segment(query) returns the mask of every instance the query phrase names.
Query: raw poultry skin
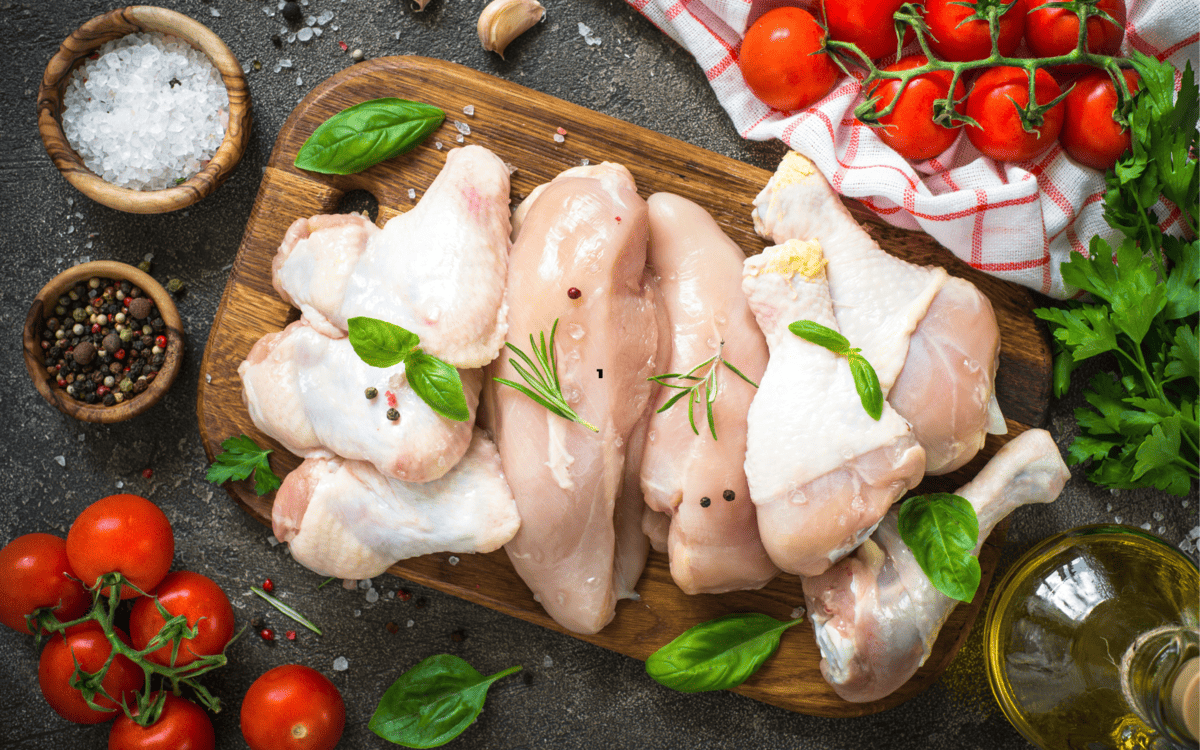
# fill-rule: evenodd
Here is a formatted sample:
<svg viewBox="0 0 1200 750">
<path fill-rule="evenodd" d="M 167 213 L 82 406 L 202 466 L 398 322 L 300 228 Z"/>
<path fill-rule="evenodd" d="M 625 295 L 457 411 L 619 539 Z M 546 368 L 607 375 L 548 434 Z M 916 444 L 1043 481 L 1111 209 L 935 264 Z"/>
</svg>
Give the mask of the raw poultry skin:
<svg viewBox="0 0 1200 750">
<path fill-rule="evenodd" d="M 846 358 L 794 335 L 787 327 L 793 322 L 807 319 L 837 331 L 820 243 L 792 240 L 745 260 L 742 287 L 769 348 L 770 358 L 748 414 L 745 472 L 757 511 L 761 538 L 773 562 L 785 571 L 807 576 L 819 575 L 868 536 L 896 499 L 921 481 L 926 459 L 907 422 L 885 402 L 880 420 L 873 420 L 863 407 Z"/>
<path fill-rule="evenodd" d="M 321 575 L 352 579 L 370 578 L 380 574 L 398 560 L 436 552 L 470 553 L 495 551 L 512 537 L 520 526 L 516 506 L 502 472 L 495 447 L 482 430 L 476 429 L 466 454 L 443 478 L 425 483 L 407 483 L 383 475 L 367 462 L 310 457 L 287 476 L 277 493 L 272 512 L 273 533 L 281 541 L 288 542 L 291 555 L 298 562 Z"/>
<path fill-rule="evenodd" d="M 548 613 L 563 627 L 578 633 L 596 633 L 614 617 L 617 599 L 635 596 L 633 588 L 645 564 L 649 544 L 640 529 L 642 501 L 636 487 L 628 487 L 626 461 L 632 434 L 648 407 L 658 342 L 652 278 L 646 269 L 647 210 L 628 171 L 617 164 L 594 165 L 586 176 L 559 177 L 543 190 L 529 209 L 509 262 L 509 341 L 529 354 L 529 335 L 548 334 L 557 318 L 558 373 L 566 400 L 583 419 L 600 428 L 598 433 L 555 415 L 516 390 L 489 380 L 491 422 L 505 473 L 517 502 L 523 525 L 505 548 L 516 570 Z M 492 375 L 521 382 L 506 350 L 491 367 Z M 572 287 L 581 292 L 575 300 L 567 294 Z"/>
<path fill-rule="evenodd" d="M 721 365 L 713 413 L 718 439 L 714 440 L 708 428 L 702 400 L 696 407 L 697 435 L 688 420 L 686 397 L 664 412 L 652 415 L 639 479 L 647 507 L 670 517 L 666 545 L 673 580 L 686 594 L 711 593 L 760 588 L 779 573 L 760 541 L 756 514 L 745 475 L 746 419 L 756 388 Z M 756 383 L 767 367 L 767 345 L 741 290 L 740 274 L 745 255 L 703 208 L 675 194 L 659 193 L 648 198 L 650 227 L 649 263 L 654 270 L 666 310 L 672 351 L 663 371 L 683 373 L 718 354 Z M 658 410 L 677 390 L 663 387 L 652 404 Z M 650 531 L 660 535 L 654 514 L 646 516 Z"/>
<path fill-rule="evenodd" d="M 273 263 L 274 284 L 282 296 L 297 306 L 321 331 L 346 330 L 349 317 L 364 316 L 388 321 L 419 335 L 422 350 L 459 368 L 481 367 L 495 358 L 505 339 L 507 307 L 505 282 L 509 250 L 509 170 L 493 152 L 477 145 L 450 150 L 445 165 L 414 209 L 391 219 L 382 230 L 372 234 L 353 264 L 321 257 L 330 253 L 350 254 L 341 246 L 311 241 L 290 246 L 286 240 Z M 313 268 L 348 274 L 347 278 L 316 283 L 307 273 Z M 339 286 L 345 291 L 341 298 L 332 292 Z"/>
<path fill-rule="evenodd" d="M 1006 427 L 993 391 L 999 352 L 999 332 L 990 301 L 968 281 L 951 278 L 942 268 L 918 266 L 887 254 L 856 221 L 814 164 L 796 152 L 789 152 L 756 200 L 753 215 L 757 232 L 779 244 L 790 239 L 819 240 L 829 261 L 827 273 L 840 332 L 873 364 L 890 404 L 912 424 L 914 433 L 926 450 L 927 474 L 946 474 L 968 462 L 981 448 L 988 433 L 1004 434 Z"/>
<path fill-rule="evenodd" d="M 802 583 L 810 619 L 823 656 L 820 666 L 823 675 L 845 701 L 868 702 L 885 697 L 905 683 L 928 658 L 939 631 L 957 602 L 934 588 L 898 534 L 898 508 L 889 512 L 872 536 L 858 550 L 821 576 L 804 579 Z M 1035 429 L 1023 433 L 1003 446 L 972 481 L 957 491 L 973 505 L 979 521 L 979 543 L 974 552 L 975 556 L 996 524 L 1018 507 L 1031 503 L 1046 503 L 1055 500 L 1070 475 L 1049 432 Z"/>
<path fill-rule="evenodd" d="M 467 450 L 482 382 L 482 370 L 459 370 L 470 417 L 466 422 L 453 421 L 437 414 L 417 396 L 405 378 L 403 363 L 390 368 L 373 368 L 358 357 L 347 338 L 334 339 L 321 334 L 301 318 L 281 331 L 265 335 L 255 344 L 238 370 L 243 386 L 243 398 L 253 423 L 298 457 L 330 457 L 335 454 L 348 459 L 368 461 L 389 476 L 409 482 L 429 482 L 446 474 Z M 387 420 L 387 411 L 393 407 L 400 413 L 397 421 Z M 373 400 L 364 397 L 367 387 L 376 387 L 378 394 Z"/>
<path fill-rule="evenodd" d="M 328 336 L 341 337 L 346 335 L 345 330 L 332 323 L 319 311 L 340 309 L 352 271 L 371 240 L 382 231 L 368 218 L 359 214 L 333 214 L 297 219 L 288 229 L 279 249 L 272 260 L 272 283 L 276 291 L 284 301 L 300 310 L 303 316 L 315 329 Z"/>
</svg>

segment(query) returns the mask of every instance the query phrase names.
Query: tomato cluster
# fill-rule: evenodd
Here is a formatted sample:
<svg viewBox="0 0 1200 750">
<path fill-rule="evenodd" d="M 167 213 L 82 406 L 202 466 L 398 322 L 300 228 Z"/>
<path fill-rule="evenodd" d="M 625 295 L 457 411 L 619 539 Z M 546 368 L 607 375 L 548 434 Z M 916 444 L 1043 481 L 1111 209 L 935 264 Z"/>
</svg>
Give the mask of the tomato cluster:
<svg viewBox="0 0 1200 750">
<path fill-rule="evenodd" d="M 140 664 L 143 660 L 169 668 L 182 667 L 201 657 L 222 654 L 233 635 L 233 610 L 227 595 L 209 578 L 190 571 L 168 572 L 174 556 L 174 535 L 167 517 L 153 502 L 135 495 L 121 494 L 103 498 L 84 509 L 74 521 L 65 539 L 40 532 L 17 537 L 0 550 L 0 623 L 29 634 L 32 626 L 47 639 L 39 660 L 38 681 L 43 696 L 56 713 L 74 723 L 93 724 L 118 719 L 111 730 L 109 747 L 114 750 L 161 748 L 211 750 L 216 746 L 211 722 L 203 708 L 171 693 L 161 697 L 144 695 L 147 673 Z M 129 615 L 129 633 L 114 625 L 108 586 L 92 596 L 103 583 L 120 583 L 119 599 L 137 598 Z M 121 707 L 155 707 L 161 700 L 161 711 L 156 721 L 145 728 L 123 713 Z M 171 638 L 175 640 L 153 650 L 148 648 L 156 636 Z M 161 608 L 172 618 L 184 617 L 167 629 Z"/>
<path fill-rule="evenodd" d="M 906 159 L 927 160 L 947 150 L 961 131 L 982 154 L 1001 161 L 1028 161 L 1059 140 L 1068 154 L 1078 162 L 1101 170 L 1109 168 L 1129 146 L 1129 134 L 1113 119 L 1118 96 L 1113 82 L 1104 70 L 1074 63 L 1036 69 L 1032 88 L 1027 68 L 1000 64 L 978 71 L 969 68 L 956 82 L 949 68 L 919 72 L 906 81 L 888 77 L 867 79 L 866 97 L 875 100 L 875 113 L 893 107 L 877 119 L 881 139 Z M 789 111 L 810 107 L 830 92 L 840 72 L 826 39 L 853 44 L 872 61 L 895 56 L 901 44 L 897 28 L 906 29 L 905 44 L 913 38 L 912 26 L 897 22 L 904 0 L 821 0 L 819 13 L 824 22 L 802 8 L 779 7 L 762 14 L 746 31 L 738 60 L 744 80 L 754 95 L 773 108 Z M 988 60 L 994 53 L 1012 59 L 1023 40 L 1033 58 L 1051 58 L 1070 54 L 1078 44 L 1081 23 L 1075 13 L 1054 0 L 923 0 L 919 11 L 929 49 L 938 60 L 955 65 Z M 1095 8 L 1110 17 L 1090 16 L 1087 21 L 1087 52 L 1111 57 L 1120 49 L 1126 15 L 1124 0 L 1097 0 Z M 927 67 L 929 58 L 914 54 L 881 69 L 889 73 Z M 1019 110 L 1029 104 L 1031 87 L 1037 105 L 1045 108 L 1037 117 L 1023 118 Z M 934 109 L 938 100 L 953 101 L 953 114 Z M 1130 91 L 1136 91 L 1137 77 L 1131 71 L 1123 71 Z M 997 36 L 994 49 L 988 16 L 996 18 Z"/>
</svg>

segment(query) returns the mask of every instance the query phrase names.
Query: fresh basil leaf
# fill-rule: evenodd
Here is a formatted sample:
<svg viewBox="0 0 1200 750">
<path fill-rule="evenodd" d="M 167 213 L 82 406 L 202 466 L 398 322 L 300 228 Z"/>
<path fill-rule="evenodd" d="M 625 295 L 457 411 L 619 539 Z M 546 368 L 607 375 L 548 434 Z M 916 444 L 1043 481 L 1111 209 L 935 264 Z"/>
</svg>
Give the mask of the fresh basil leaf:
<svg viewBox="0 0 1200 750">
<path fill-rule="evenodd" d="M 346 175 L 360 172 L 380 162 L 412 149 L 443 123 L 445 111 L 431 105 L 395 98 L 382 98 L 363 102 L 341 111 L 322 123 L 299 149 L 294 164 L 299 168 L 320 173 Z"/>
<path fill-rule="evenodd" d="M 801 622 L 801 618 L 783 622 L 759 613 L 734 613 L 694 626 L 651 655 L 646 661 L 646 671 L 652 679 L 674 690 L 687 693 L 727 689 L 740 684 L 753 675 L 770 656 L 777 650 L 783 631 Z"/>
<path fill-rule="evenodd" d="M 807 320 L 800 320 L 789 324 L 788 330 L 804 340 L 827 349 L 838 355 L 844 355 L 850 348 L 850 342 L 840 333 L 813 321 Z"/>
<path fill-rule="evenodd" d="M 869 416 L 877 421 L 881 418 L 884 399 L 877 375 L 870 363 L 863 356 L 856 354 L 851 354 L 848 358 L 850 368 L 861 403 Z"/>
<path fill-rule="evenodd" d="M 969 602 L 974 596 L 981 580 L 981 570 L 974 552 L 978 543 L 979 529 L 977 516 L 969 501 L 957 495 L 940 493 L 909 498 L 901 505 L 898 518 L 898 529 L 902 540 L 908 546 L 922 570 L 937 590 L 958 601 Z"/>
<path fill-rule="evenodd" d="M 496 681 L 520 670 L 519 665 L 485 677 L 461 658 L 448 654 L 439 654 L 427 658 L 402 675 L 385 691 L 368 725 L 370 729 L 385 740 L 410 748 L 429 748 L 441 746 L 457 737 L 477 718 L 483 707 L 488 688 Z"/>
<path fill-rule="evenodd" d="M 354 317 L 347 320 L 348 337 L 355 352 L 362 360 L 372 367 L 385 368 L 394 366 L 403 361 L 419 345 L 419 336 L 399 326 L 386 321 L 365 317 Z"/>
<path fill-rule="evenodd" d="M 453 421 L 466 422 L 470 416 L 460 376 L 454 367 L 422 351 L 418 350 L 410 353 L 404 360 L 406 377 L 414 392 L 437 413 Z"/>
</svg>

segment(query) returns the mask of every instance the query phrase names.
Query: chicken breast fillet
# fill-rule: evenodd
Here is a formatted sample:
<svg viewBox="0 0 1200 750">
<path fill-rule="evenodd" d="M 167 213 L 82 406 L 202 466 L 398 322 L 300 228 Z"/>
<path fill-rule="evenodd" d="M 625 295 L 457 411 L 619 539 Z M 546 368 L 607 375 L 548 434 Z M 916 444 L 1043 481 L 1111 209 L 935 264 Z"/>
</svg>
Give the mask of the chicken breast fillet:
<svg viewBox="0 0 1200 750">
<path fill-rule="evenodd" d="M 769 348 L 770 358 L 748 413 L 745 471 L 752 500 L 756 503 L 760 536 L 773 562 L 785 571 L 808 576 L 819 574 L 863 542 L 899 495 L 920 483 L 926 459 L 907 422 L 884 401 L 880 420 L 871 419 L 862 404 L 847 358 L 793 334 L 787 326 L 803 319 L 837 330 L 824 270 L 825 262 L 820 243 L 792 240 L 745 260 L 742 287 Z"/>
<path fill-rule="evenodd" d="M 696 434 L 683 401 L 652 416 L 639 479 L 647 506 L 670 517 L 666 543 L 672 577 L 683 592 L 693 594 L 760 588 L 778 574 L 759 537 L 757 516 L 745 475 L 746 417 L 757 388 L 720 363 L 726 360 L 756 384 L 767 367 L 767 345 L 741 290 L 740 273 L 745 255 L 703 208 L 675 194 L 659 193 L 648 198 L 650 222 L 649 263 L 655 272 L 668 317 L 671 352 L 664 371 L 684 374 L 711 358 L 718 378 L 713 413 L 716 439 L 708 428 L 702 399 L 696 407 Z M 665 386 L 652 403 L 657 410 L 679 391 Z M 709 367 L 695 374 L 707 376 Z"/>
<path fill-rule="evenodd" d="M 885 697 L 905 683 L 928 658 L 941 627 L 958 602 L 935 589 L 898 533 L 898 507 L 888 513 L 872 536 L 855 552 L 822 575 L 802 580 L 808 613 L 822 653 L 821 672 L 844 700 L 867 703 Z M 1047 503 L 1056 499 L 1070 475 L 1051 436 L 1045 430 L 1028 430 L 1004 445 L 972 481 L 956 493 L 971 502 L 979 522 L 979 543 L 974 552 L 976 556 L 995 525 L 1017 508 L 1028 503 Z"/>
<path fill-rule="evenodd" d="M 589 169 L 589 177 L 573 176 L 554 179 L 529 208 L 509 261 L 508 341 L 531 356 L 529 335 L 548 337 L 557 320 L 555 349 L 562 392 L 568 404 L 598 432 L 554 414 L 515 389 L 490 379 L 488 384 L 491 421 L 502 463 L 522 517 L 521 529 L 505 548 L 516 570 L 545 609 L 560 625 L 574 632 L 596 633 L 614 617 L 617 599 L 635 596 L 633 588 L 645 564 L 649 544 L 641 530 L 642 499 L 627 470 L 630 446 L 648 408 L 658 344 L 653 282 L 645 267 L 647 232 L 646 206 L 626 168 L 605 163 Z M 522 383 L 506 350 L 491 367 L 494 376 Z"/>
<path fill-rule="evenodd" d="M 444 477 L 427 483 L 407 483 L 384 475 L 367 462 L 312 457 L 288 474 L 277 493 L 272 511 L 273 532 L 280 541 L 288 542 L 293 559 L 321 575 L 352 579 L 370 578 L 380 574 L 398 560 L 437 552 L 470 553 L 495 551 L 511 538 L 520 526 L 516 506 L 502 471 L 495 447 L 482 430 L 476 429 L 466 454 Z"/>
<path fill-rule="evenodd" d="M 815 165 L 797 152 L 789 152 L 756 200 L 753 216 L 757 232 L 779 244 L 791 239 L 820 241 L 828 259 L 828 282 L 840 331 L 874 367 L 889 403 L 910 422 L 926 453 L 928 474 L 948 473 L 968 462 L 981 448 L 988 433 L 1004 434 L 1006 427 L 994 394 L 999 352 L 999 331 L 989 299 L 967 281 L 950 277 L 944 269 L 912 264 L 886 253 L 856 221 Z"/>
</svg>

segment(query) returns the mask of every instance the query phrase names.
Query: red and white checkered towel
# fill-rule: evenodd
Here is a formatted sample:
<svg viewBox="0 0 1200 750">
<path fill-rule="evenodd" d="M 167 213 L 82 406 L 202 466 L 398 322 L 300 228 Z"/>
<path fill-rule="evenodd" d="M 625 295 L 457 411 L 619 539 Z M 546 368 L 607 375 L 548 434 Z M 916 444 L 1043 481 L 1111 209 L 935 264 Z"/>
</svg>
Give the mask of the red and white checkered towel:
<svg viewBox="0 0 1200 750">
<path fill-rule="evenodd" d="M 963 134 L 946 153 L 923 163 L 911 163 L 898 155 L 852 115 L 861 98 L 858 80 L 844 76 L 826 97 L 807 110 L 789 114 L 772 109 L 755 98 L 743 81 L 737 62 L 737 49 L 750 22 L 774 6 L 804 2 L 736 0 L 626 0 L 632 6 L 694 55 L 741 136 L 754 140 L 779 139 L 814 161 L 839 193 L 859 199 L 892 225 L 926 231 L 960 258 L 976 268 L 1060 299 L 1078 291 L 1064 284 L 1058 269 L 1073 250 L 1086 251 L 1092 235 L 1116 236 L 1103 220 L 1104 174 L 1074 163 L 1057 144 L 1028 163 L 1001 163 L 981 155 Z M 1181 71 L 1187 59 L 1197 71 L 1200 23 L 1196 0 L 1127 0 L 1127 24 L 1122 51 L 1126 54 L 1135 49 L 1159 59 L 1168 59 Z M 1180 233 L 1179 209 L 1161 202 L 1155 209 L 1165 232 Z"/>
</svg>

